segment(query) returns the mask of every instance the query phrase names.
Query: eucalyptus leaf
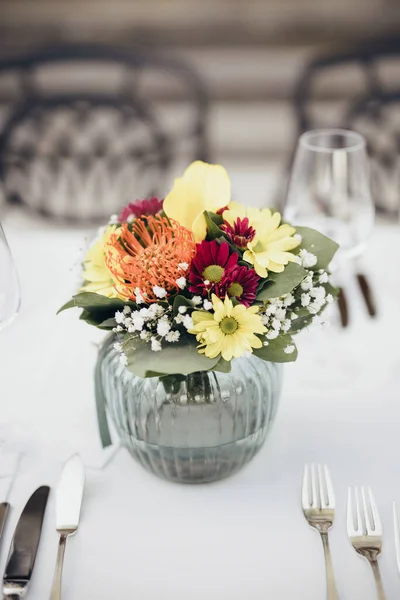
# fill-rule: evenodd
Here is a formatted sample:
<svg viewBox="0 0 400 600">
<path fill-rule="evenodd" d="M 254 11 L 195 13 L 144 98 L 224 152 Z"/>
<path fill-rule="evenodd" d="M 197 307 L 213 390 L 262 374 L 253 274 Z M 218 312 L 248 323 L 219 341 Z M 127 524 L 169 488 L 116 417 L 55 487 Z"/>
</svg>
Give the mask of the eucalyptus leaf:
<svg viewBox="0 0 400 600">
<path fill-rule="evenodd" d="M 180 306 L 184 306 L 190 308 L 194 308 L 194 305 L 191 299 L 186 298 L 185 296 L 179 294 L 175 296 L 173 304 L 173 313 L 175 317 L 178 314 Z"/>
<path fill-rule="evenodd" d="M 262 346 L 262 348 L 254 350 L 254 354 L 261 359 L 272 362 L 294 362 L 297 358 L 298 352 L 291 336 L 287 334 L 285 335 L 281 335 L 272 340 L 268 340 L 268 346 Z M 284 351 L 287 346 L 294 345 L 295 349 L 292 353 L 288 354 Z"/>
<path fill-rule="evenodd" d="M 110 317 L 110 312 L 108 309 L 104 312 L 103 310 L 91 311 L 84 309 L 80 316 L 80 320 L 83 320 L 90 325 L 95 326 L 101 329 L 108 330 L 112 330 L 116 326 L 116 322 L 113 316 Z"/>
<path fill-rule="evenodd" d="M 294 288 L 298 286 L 302 280 L 306 277 L 307 273 L 305 269 L 295 262 L 289 262 L 282 273 L 277 273 L 269 272 L 266 284 L 258 294 L 256 299 L 259 301 L 264 301 L 273 298 L 278 298 L 291 292 Z"/>
<path fill-rule="evenodd" d="M 70 301 L 65 304 L 58 310 L 57 314 L 67 309 L 77 307 L 84 308 L 90 310 L 98 308 L 105 308 L 109 309 L 111 313 L 121 309 L 127 305 L 132 307 L 136 307 L 135 302 L 122 300 L 118 298 L 109 298 L 105 296 L 91 292 L 80 292 L 74 296 Z"/>
<path fill-rule="evenodd" d="M 301 234 L 302 240 L 299 249 L 296 249 L 298 253 L 303 248 L 317 256 L 317 261 L 316 265 L 312 267 L 312 270 L 326 269 L 329 265 L 339 246 L 336 242 L 319 232 L 311 228 L 305 227 L 296 227 L 296 233 Z"/>
<path fill-rule="evenodd" d="M 136 375 L 143 378 L 154 376 L 178 374 L 187 374 L 200 371 L 213 369 L 218 362 L 220 357 L 210 359 L 199 353 L 197 349 L 197 343 L 195 337 L 181 336 L 180 342 L 166 344 L 159 353 L 151 350 L 151 345 L 139 339 L 131 339 L 124 343 L 124 350 L 128 360 L 127 368 Z"/>
<path fill-rule="evenodd" d="M 224 373 L 230 373 L 231 371 L 231 362 L 226 360 L 221 357 L 217 363 L 213 368 L 214 371 L 216 371 Z"/>
</svg>

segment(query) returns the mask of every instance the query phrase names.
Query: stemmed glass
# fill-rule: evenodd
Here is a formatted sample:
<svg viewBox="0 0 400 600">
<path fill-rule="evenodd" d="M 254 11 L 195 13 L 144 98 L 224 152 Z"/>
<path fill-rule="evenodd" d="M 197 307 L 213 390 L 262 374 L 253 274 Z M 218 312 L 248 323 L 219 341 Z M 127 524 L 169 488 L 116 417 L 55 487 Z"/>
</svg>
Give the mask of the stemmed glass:
<svg viewBox="0 0 400 600">
<path fill-rule="evenodd" d="M 0 223 L 0 331 L 13 321 L 19 311 L 21 299 L 19 281 L 13 258 L 3 230 Z M 22 453 L 7 441 L 10 434 L 10 424 L 2 424 L 0 420 L 0 479 L 5 478 L 9 480 L 7 495 L 10 491 L 14 479 L 18 474 Z"/>
<path fill-rule="evenodd" d="M 306 132 L 300 137 L 291 176 L 286 206 L 284 212 L 285 219 L 295 224 L 314 227 L 339 243 L 340 248 L 333 268 L 352 258 L 357 258 L 363 254 L 374 224 L 374 206 L 370 191 L 368 163 L 364 138 L 356 132 L 339 129 L 325 129 Z"/>
<path fill-rule="evenodd" d="M 12 321 L 18 313 L 20 306 L 20 289 L 18 277 L 12 255 L 3 230 L 0 223 L 0 331 Z"/>
</svg>

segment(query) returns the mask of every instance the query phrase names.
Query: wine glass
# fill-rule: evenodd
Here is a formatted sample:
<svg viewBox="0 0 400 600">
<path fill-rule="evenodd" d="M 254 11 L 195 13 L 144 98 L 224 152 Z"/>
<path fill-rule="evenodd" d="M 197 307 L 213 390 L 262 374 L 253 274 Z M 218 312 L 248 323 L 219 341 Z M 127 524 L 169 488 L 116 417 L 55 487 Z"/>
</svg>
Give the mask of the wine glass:
<svg viewBox="0 0 400 600">
<path fill-rule="evenodd" d="M 341 244 L 334 264 L 336 268 L 340 262 L 361 256 L 365 250 L 374 222 L 374 205 L 371 197 L 369 181 L 369 173 L 365 139 L 356 132 L 340 129 L 322 129 L 306 132 L 300 136 L 291 175 L 286 206 L 284 212 L 285 219 L 296 225 L 303 225 L 315 228 Z"/>
<path fill-rule="evenodd" d="M 0 331 L 6 327 L 15 317 L 18 313 L 20 306 L 20 289 L 19 282 L 13 258 L 3 230 L 0 223 Z M 0 480 L 8 480 L 6 495 L 10 492 L 14 479 L 19 473 L 22 454 L 20 449 L 10 442 L 12 429 L 9 423 L 2 423 L 0 420 Z"/>
<path fill-rule="evenodd" d="M 12 255 L 3 230 L 0 223 L 0 331 L 12 321 L 18 313 L 20 306 L 20 289 L 18 277 Z"/>
</svg>

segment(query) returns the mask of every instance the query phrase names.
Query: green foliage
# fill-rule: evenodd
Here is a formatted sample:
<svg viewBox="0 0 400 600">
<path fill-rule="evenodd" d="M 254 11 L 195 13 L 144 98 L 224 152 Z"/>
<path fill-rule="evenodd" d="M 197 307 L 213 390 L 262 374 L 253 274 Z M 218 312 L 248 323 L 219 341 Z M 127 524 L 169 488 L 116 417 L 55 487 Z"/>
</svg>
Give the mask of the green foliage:
<svg viewBox="0 0 400 600">
<path fill-rule="evenodd" d="M 180 340 L 176 343 L 170 343 L 163 347 L 162 351 L 156 352 L 152 351 L 150 344 L 144 342 L 139 339 L 128 339 L 124 344 L 124 350 L 128 360 L 127 368 L 136 375 L 143 378 L 147 377 L 160 376 L 175 374 L 185 374 L 213 369 L 219 361 L 219 357 L 210 359 L 199 353 L 197 349 L 197 342 L 195 336 L 181 335 Z"/>
<path fill-rule="evenodd" d="M 215 366 L 214 366 L 212 370 L 225 373 L 229 373 L 231 370 L 231 362 L 226 360 L 221 357 Z"/>
<path fill-rule="evenodd" d="M 302 241 L 300 247 L 295 250 L 294 253 L 298 253 L 301 249 L 305 249 L 318 257 L 317 263 L 311 270 L 327 269 L 333 257 L 338 250 L 339 246 L 336 242 L 312 228 L 304 227 L 296 227 L 296 232 L 302 236 Z"/>
<path fill-rule="evenodd" d="M 284 362 L 294 362 L 297 358 L 298 353 L 296 346 L 293 353 L 289 354 L 285 353 L 284 349 L 289 345 L 295 345 L 291 336 L 287 334 L 285 335 L 281 335 L 272 340 L 268 340 L 268 346 L 262 346 L 262 348 L 254 350 L 254 354 L 258 357 L 266 361 L 283 363 Z M 265 341 L 266 337 L 262 339 Z"/>
<path fill-rule="evenodd" d="M 206 223 L 207 229 L 207 237 L 211 240 L 217 240 L 221 238 L 224 239 L 225 237 L 224 231 L 220 229 L 219 225 L 223 222 L 222 217 L 220 220 L 215 218 L 220 216 L 206 211 L 203 212 Z"/>
<path fill-rule="evenodd" d="M 111 313 L 115 313 L 117 310 L 121 310 L 126 305 L 133 307 L 137 307 L 134 302 L 127 301 L 116 298 L 109 298 L 105 296 L 91 292 L 80 292 L 74 296 L 70 301 L 65 304 L 59 309 L 57 314 L 67 309 L 77 307 L 83 308 L 92 311 L 100 308 L 109 310 Z"/>
<path fill-rule="evenodd" d="M 307 274 L 305 269 L 298 264 L 290 261 L 282 273 L 277 273 L 269 272 L 267 281 L 262 289 L 257 295 L 257 301 L 264 301 L 273 298 L 278 298 L 289 293 L 296 287 L 297 287 Z"/>
<path fill-rule="evenodd" d="M 116 324 L 114 318 L 115 312 L 123 309 L 127 305 L 134 309 L 136 308 L 135 302 L 126 301 L 116 298 L 111 298 L 90 292 L 80 292 L 60 308 L 57 314 L 69 308 L 84 308 L 79 318 L 85 321 L 90 325 L 106 330 L 112 330 Z"/>
<path fill-rule="evenodd" d="M 179 309 L 182 305 L 183 306 L 190 308 L 195 308 L 195 306 L 192 301 L 192 300 L 180 294 L 179 294 L 175 296 L 173 303 L 173 315 L 175 316 L 179 313 Z"/>
</svg>

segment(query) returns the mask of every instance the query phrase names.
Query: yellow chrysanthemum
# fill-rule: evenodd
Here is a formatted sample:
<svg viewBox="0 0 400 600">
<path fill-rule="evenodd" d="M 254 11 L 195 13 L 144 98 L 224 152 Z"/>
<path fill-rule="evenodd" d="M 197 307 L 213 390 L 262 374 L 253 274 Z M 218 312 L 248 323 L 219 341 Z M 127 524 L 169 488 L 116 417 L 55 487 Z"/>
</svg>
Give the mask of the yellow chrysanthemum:
<svg viewBox="0 0 400 600">
<path fill-rule="evenodd" d="M 246 216 L 249 220 L 249 225 L 255 229 L 256 233 L 254 239 L 247 244 L 247 248 L 243 256 L 244 260 L 253 265 L 257 274 L 262 277 L 267 277 L 269 270 L 276 273 L 280 273 L 289 262 L 298 262 L 298 257 L 289 251 L 300 245 L 300 241 L 293 237 L 296 231 L 295 228 L 287 224 L 281 225 L 281 217 L 280 213 L 276 212 L 272 214 L 270 209 L 246 208 L 235 202 L 231 202 L 228 209 L 224 212 L 222 217 L 232 225 L 233 225 L 237 218 L 244 219 Z"/>
<path fill-rule="evenodd" d="M 182 177 L 175 180 L 173 188 L 164 200 L 163 209 L 167 216 L 193 232 L 194 240 L 198 243 L 206 238 L 206 223 L 203 215 L 204 211 L 216 212 L 229 204 L 231 197 L 231 186 L 227 171 L 220 165 L 212 165 L 199 161 L 195 161 L 187 168 Z"/>
<path fill-rule="evenodd" d="M 262 348 L 262 341 L 254 334 L 264 334 L 267 330 L 262 323 L 261 318 L 258 314 L 258 305 L 247 308 L 242 304 L 235 306 L 227 296 L 223 302 L 214 294 L 212 299 L 214 314 L 204 311 L 193 311 L 192 316 L 194 327 L 188 332 L 196 335 L 196 339 L 200 343 L 199 352 L 204 354 L 209 358 L 214 358 L 221 354 L 224 359 L 229 361 L 234 357 L 240 357 L 246 350 L 252 352 L 252 348 Z"/>
<path fill-rule="evenodd" d="M 111 298 L 119 297 L 115 287 L 116 281 L 107 267 L 105 263 L 105 248 L 116 228 L 115 224 L 106 228 L 104 232 L 92 245 L 89 249 L 83 263 L 83 275 L 85 282 L 81 290 L 84 292 L 93 292 Z"/>
</svg>

